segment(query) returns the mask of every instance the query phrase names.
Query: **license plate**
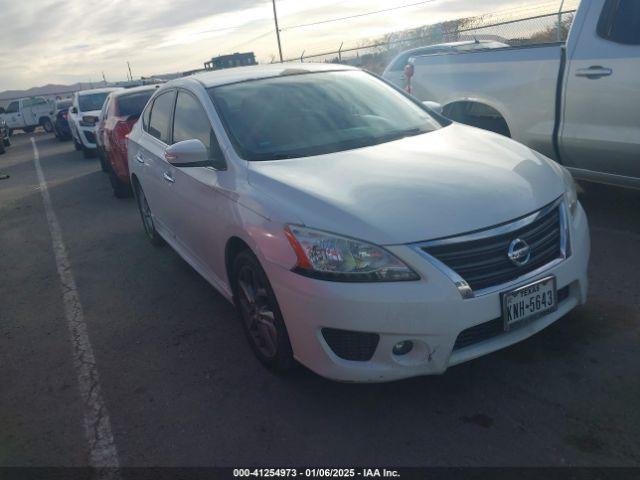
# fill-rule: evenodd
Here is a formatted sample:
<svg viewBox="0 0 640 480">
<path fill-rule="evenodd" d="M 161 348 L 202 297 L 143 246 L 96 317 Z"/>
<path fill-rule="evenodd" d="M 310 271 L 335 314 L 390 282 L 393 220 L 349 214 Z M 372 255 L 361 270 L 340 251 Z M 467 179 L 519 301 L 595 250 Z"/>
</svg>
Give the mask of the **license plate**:
<svg viewBox="0 0 640 480">
<path fill-rule="evenodd" d="M 557 298 L 556 281 L 555 277 L 551 276 L 506 293 L 502 294 L 502 303 L 504 326 L 505 330 L 509 330 L 512 326 L 526 320 L 532 320 L 553 311 L 557 309 Z"/>
</svg>

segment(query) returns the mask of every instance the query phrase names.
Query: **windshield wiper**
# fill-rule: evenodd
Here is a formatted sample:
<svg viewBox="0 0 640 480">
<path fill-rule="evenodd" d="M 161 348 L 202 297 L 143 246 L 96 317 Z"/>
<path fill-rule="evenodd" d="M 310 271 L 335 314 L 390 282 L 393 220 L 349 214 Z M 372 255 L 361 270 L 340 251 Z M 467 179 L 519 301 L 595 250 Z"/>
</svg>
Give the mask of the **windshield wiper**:
<svg viewBox="0 0 640 480">
<path fill-rule="evenodd" d="M 385 134 L 375 138 L 377 142 L 383 142 L 395 140 L 411 136 L 413 136 L 428 132 L 428 130 L 424 130 L 419 127 L 414 128 L 392 132 Z"/>
</svg>

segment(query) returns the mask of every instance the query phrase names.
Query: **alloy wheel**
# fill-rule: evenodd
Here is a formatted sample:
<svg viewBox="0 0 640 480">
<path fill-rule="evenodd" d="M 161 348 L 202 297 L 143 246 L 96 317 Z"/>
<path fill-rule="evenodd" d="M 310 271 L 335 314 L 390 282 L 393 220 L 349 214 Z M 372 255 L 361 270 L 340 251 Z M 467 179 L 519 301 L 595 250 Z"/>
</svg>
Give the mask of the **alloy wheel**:
<svg viewBox="0 0 640 480">
<path fill-rule="evenodd" d="M 277 354 L 278 344 L 278 334 L 276 325 L 275 314 L 270 301 L 267 286 L 261 274 L 250 265 L 244 263 L 238 272 L 239 304 L 241 311 L 241 316 L 247 328 L 248 333 L 256 348 L 267 358 L 272 358 Z"/>
</svg>

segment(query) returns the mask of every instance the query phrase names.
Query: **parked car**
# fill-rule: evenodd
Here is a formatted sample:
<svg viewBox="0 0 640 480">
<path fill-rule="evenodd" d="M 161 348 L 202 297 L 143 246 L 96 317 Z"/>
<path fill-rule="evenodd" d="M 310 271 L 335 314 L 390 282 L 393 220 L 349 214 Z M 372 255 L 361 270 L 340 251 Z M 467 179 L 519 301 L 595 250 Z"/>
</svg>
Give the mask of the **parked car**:
<svg viewBox="0 0 640 480">
<path fill-rule="evenodd" d="M 54 123 L 53 121 L 54 134 L 59 141 L 63 141 L 70 140 L 72 137 L 68 119 L 68 112 L 73 100 L 67 99 L 56 101 L 54 115 Z"/>
<path fill-rule="evenodd" d="M 0 154 L 4 154 L 6 150 L 6 147 L 10 146 L 11 144 L 9 136 L 9 130 L 4 119 L 0 118 Z"/>
<path fill-rule="evenodd" d="M 506 48 L 510 46 L 504 43 L 492 40 L 468 40 L 462 41 L 437 44 L 419 47 L 406 50 L 396 55 L 383 72 L 383 78 L 402 89 L 407 88 L 407 80 L 404 69 L 411 59 L 419 56 L 470 51 L 476 51 L 500 48 Z"/>
<path fill-rule="evenodd" d="M 12 135 L 13 130 L 20 129 L 27 133 L 31 133 L 39 126 L 43 127 L 46 132 L 53 132 L 53 123 L 51 118 L 53 107 L 53 103 L 43 97 L 30 97 L 28 98 L 23 98 L 10 102 L 5 111 L 0 117 L 4 119 L 9 129 L 9 134 Z"/>
<path fill-rule="evenodd" d="M 127 156 L 127 136 L 138 119 L 149 99 L 157 88 L 156 86 L 143 86 L 134 88 L 112 92 L 105 103 L 98 131 L 98 143 L 103 160 L 110 179 L 114 194 L 118 198 L 123 198 L 131 196 L 131 189 Z"/>
<path fill-rule="evenodd" d="M 583 0 L 578 8 L 566 44 L 551 44 L 448 55 L 423 56 L 414 59 L 413 93 L 420 99 L 436 101 L 443 105 L 445 114 L 454 120 L 507 135 L 548 156 L 567 167 L 576 178 L 623 186 L 640 188 L 640 5 L 637 0 Z"/>
<path fill-rule="evenodd" d="M 111 96 L 114 92 L 108 94 L 104 102 L 101 110 L 98 117 L 95 128 L 96 132 L 96 152 L 98 156 L 100 163 L 102 172 L 107 173 L 109 171 L 106 158 L 104 152 L 102 141 L 104 133 L 104 122 L 109 105 L 111 100 Z"/>
<path fill-rule="evenodd" d="M 438 115 L 411 96 L 368 73 L 351 67 L 327 64 L 291 66 L 276 64 L 209 72 L 170 81 L 156 91 L 129 135 L 128 157 L 132 183 L 146 234 L 153 245 L 166 242 L 229 300 L 236 304 L 250 345 L 262 363 L 280 370 L 291 366 L 294 358 L 322 376 L 345 381 L 383 381 L 444 372 L 447 368 L 521 341 L 556 321 L 586 299 L 589 235 L 586 215 L 578 201 L 572 177 L 561 165 L 506 137 L 452 122 Z"/>
<path fill-rule="evenodd" d="M 102 88 L 96 89 L 80 91 L 74 95 L 72 105 L 69 111 L 68 120 L 76 150 L 82 150 L 85 158 L 90 158 L 96 156 L 96 127 L 99 119 L 99 115 L 105 101 L 109 93 L 119 88 Z"/>
</svg>

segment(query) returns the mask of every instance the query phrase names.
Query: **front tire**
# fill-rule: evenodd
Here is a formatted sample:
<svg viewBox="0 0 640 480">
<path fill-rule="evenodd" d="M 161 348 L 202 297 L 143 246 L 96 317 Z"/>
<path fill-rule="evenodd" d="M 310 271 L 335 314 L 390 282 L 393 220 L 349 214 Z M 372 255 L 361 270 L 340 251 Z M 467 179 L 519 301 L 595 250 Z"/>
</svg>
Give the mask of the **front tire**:
<svg viewBox="0 0 640 480">
<path fill-rule="evenodd" d="M 154 223 L 152 214 L 142 187 L 137 183 L 135 187 L 136 191 L 136 198 L 144 229 L 147 237 L 151 244 L 155 246 L 160 246 L 164 245 L 164 241 L 157 231 Z"/>
<path fill-rule="evenodd" d="M 109 173 L 110 171 L 108 163 L 106 159 L 106 157 L 103 150 L 98 147 L 97 150 L 97 155 L 98 155 L 101 167 L 101 171 L 105 173 Z"/>
<path fill-rule="evenodd" d="M 83 155 L 85 159 L 88 159 L 93 158 L 96 156 L 96 152 L 95 149 L 92 149 L 82 146 Z"/>
<path fill-rule="evenodd" d="M 265 366 L 278 371 L 284 371 L 293 367 L 295 363 L 287 330 L 276 298 L 266 274 L 255 255 L 249 250 L 244 250 L 237 255 L 233 263 L 232 284 L 234 292 L 235 303 L 242 321 L 245 334 L 256 356 Z"/>
</svg>

